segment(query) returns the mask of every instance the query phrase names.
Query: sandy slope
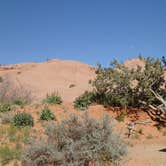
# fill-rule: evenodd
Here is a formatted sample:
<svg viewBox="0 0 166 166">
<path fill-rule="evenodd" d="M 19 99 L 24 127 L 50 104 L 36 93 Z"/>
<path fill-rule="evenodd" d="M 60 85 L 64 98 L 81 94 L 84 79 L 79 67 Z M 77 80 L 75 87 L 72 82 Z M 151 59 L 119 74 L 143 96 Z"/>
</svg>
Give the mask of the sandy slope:
<svg viewBox="0 0 166 166">
<path fill-rule="evenodd" d="M 20 64 L 8 66 L 4 66 L 0 67 L 0 76 L 8 75 L 14 82 L 18 83 L 18 82 L 23 86 L 31 90 L 36 98 L 39 99 L 44 98 L 47 93 L 56 92 L 57 92 L 62 96 L 63 100 L 68 101 L 73 101 L 75 97 L 79 96 L 81 94 L 86 90 L 90 90 L 92 88 L 88 83 L 89 80 L 95 77 L 94 70 L 91 66 L 78 62 L 63 60 L 52 60 L 47 62 L 41 63 L 34 63 Z M 69 86 L 72 84 L 75 86 L 71 88 Z"/>
<path fill-rule="evenodd" d="M 139 145 L 129 148 L 129 153 L 127 159 L 126 158 L 127 162 L 123 165 L 126 166 L 165 166 L 166 164 L 166 144 L 153 144 L 149 145 L 145 144 L 141 144 L 143 145 Z"/>
</svg>

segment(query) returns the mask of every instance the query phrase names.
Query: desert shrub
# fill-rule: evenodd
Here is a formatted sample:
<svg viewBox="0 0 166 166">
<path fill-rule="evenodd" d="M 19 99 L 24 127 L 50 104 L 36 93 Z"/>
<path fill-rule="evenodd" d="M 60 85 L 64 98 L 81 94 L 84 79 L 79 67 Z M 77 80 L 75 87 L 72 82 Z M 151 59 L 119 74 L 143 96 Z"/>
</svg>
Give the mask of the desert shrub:
<svg viewBox="0 0 166 166">
<path fill-rule="evenodd" d="M 26 113 L 22 112 L 24 113 L 17 113 L 13 118 L 13 122 L 14 126 L 18 127 L 25 126 L 33 126 L 34 122 L 33 118 L 30 114 Z"/>
<path fill-rule="evenodd" d="M 0 117 L 1 121 L 3 124 L 7 123 L 11 123 L 13 119 L 14 115 L 9 113 L 3 113 Z"/>
<path fill-rule="evenodd" d="M 44 108 L 41 112 L 40 116 L 40 120 L 48 120 L 46 121 L 51 120 L 55 120 L 55 116 L 51 111 L 49 108 Z"/>
<path fill-rule="evenodd" d="M 112 123 L 108 117 L 109 116 L 104 116 L 101 120 L 91 119 L 86 113 L 84 116 L 80 117 L 73 115 L 69 117 L 69 118 L 58 123 L 51 123 L 47 127 L 45 132 L 47 136 L 48 140 L 44 140 L 48 143 L 38 143 L 38 139 L 34 142 L 28 147 L 23 155 L 23 166 L 36 165 L 36 166 L 43 165 L 76 166 L 81 166 L 88 165 L 90 162 L 96 165 L 103 165 L 107 162 L 118 163 L 126 153 L 126 147 L 120 137 L 113 132 Z"/>
<path fill-rule="evenodd" d="M 18 99 L 14 101 L 13 104 L 20 106 L 22 106 L 26 105 L 27 101 L 21 100 L 23 99 Z"/>
<path fill-rule="evenodd" d="M 132 81 L 133 77 L 132 73 L 134 72 L 132 71 L 131 71 L 126 67 L 124 65 L 120 64 L 116 61 L 114 61 L 110 64 L 112 65 L 108 68 L 102 68 L 101 64 L 100 66 L 99 64 L 98 67 L 96 71 L 97 76 L 95 80 L 91 82 L 93 86 L 96 94 L 96 101 L 101 104 L 103 104 L 106 106 L 122 106 L 124 107 L 129 105 L 133 102 L 132 89 L 130 86 L 130 82 Z"/>
<path fill-rule="evenodd" d="M 0 75 L 0 83 L 4 82 L 3 81 L 3 79 Z"/>
<path fill-rule="evenodd" d="M 118 115 L 117 119 L 119 122 L 124 122 L 125 120 L 125 113 L 121 112 L 119 116 Z"/>
<path fill-rule="evenodd" d="M 45 98 L 43 102 L 45 103 L 52 104 L 61 104 L 62 103 L 62 99 L 61 96 L 57 95 L 59 94 L 53 93 L 51 95 L 47 95 L 46 100 Z"/>
<path fill-rule="evenodd" d="M 76 109 L 85 110 L 87 109 L 89 105 L 94 101 L 92 101 L 93 99 L 93 93 L 91 92 L 85 91 L 82 95 L 76 98 L 74 102 L 74 106 Z"/>
<path fill-rule="evenodd" d="M 25 143 L 27 140 L 28 142 L 28 140 L 30 133 L 30 127 L 28 126 L 22 127 L 24 128 L 19 128 L 13 125 L 10 125 L 10 126 L 7 131 L 9 140 L 10 142 L 21 143 Z"/>
<path fill-rule="evenodd" d="M 0 112 L 4 112 L 2 113 L 7 112 L 8 112 L 12 110 L 12 108 L 11 104 L 7 103 L 1 103 L 0 106 Z"/>
<path fill-rule="evenodd" d="M 19 165 L 17 161 L 15 161 L 13 166 L 19 166 Z"/>
<path fill-rule="evenodd" d="M 22 165 L 24 166 L 28 166 L 33 164 L 35 166 L 40 166 L 51 165 L 49 166 L 57 165 L 57 166 L 62 164 L 63 158 L 65 156 L 60 156 L 63 154 L 54 150 L 53 146 L 52 146 L 45 142 L 36 142 L 36 144 L 35 144 L 29 148 L 24 151 L 24 153 L 22 157 Z"/>
<path fill-rule="evenodd" d="M 134 92 L 137 99 L 137 103 L 140 99 L 140 101 L 145 101 L 149 104 L 158 104 L 158 101 L 154 95 L 151 91 L 152 90 L 158 93 L 164 97 L 165 99 L 166 95 L 166 92 L 164 88 L 163 87 L 165 83 L 164 76 L 164 70 L 165 70 L 161 60 L 159 59 L 151 58 L 147 58 L 146 60 L 145 58 L 145 63 L 144 70 L 143 70 L 140 68 L 137 69 L 135 73 L 135 78 L 137 81 L 137 85 L 134 89 L 133 94 Z"/>
<path fill-rule="evenodd" d="M 163 64 L 164 67 L 166 67 L 166 57 L 162 56 L 161 60 Z"/>
<path fill-rule="evenodd" d="M 160 59 L 150 58 L 145 58 L 141 60 L 144 61 L 144 67 L 142 68 L 138 66 L 136 69 L 130 69 L 128 68 L 123 64 L 118 63 L 117 61 L 113 61 L 110 66 L 111 67 L 105 68 L 104 68 L 100 65 L 98 65 L 98 67 L 96 71 L 97 76 L 95 80 L 91 81 L 91 83 L 93 86 L 96 99 L 97 102 L 106 106 L 130 107 L 142 107 L 142 102 L 146 102 L 147 105 L 151 104 L 158 105 L 159 103 L 155 96 L 152 92 L 151 90 L 152 90 L 165 97 L 166 97 L 166 92 L 164 88 L 161 87 L 163 87 L 165 82 L 164 77 L 164 66 L 161 60 Z"/>
<path fill-rule="evenodd" d="M 20 153 L 20 151 L 16 148 L 9 148 L 6 144 L 5 146 L 1 146 L 0 149 L 0 154 L 1 162 L 2 166 L 6 165 L 7 164 L 12 160 L 15 159 L 19 159 Z"/>
</svg>

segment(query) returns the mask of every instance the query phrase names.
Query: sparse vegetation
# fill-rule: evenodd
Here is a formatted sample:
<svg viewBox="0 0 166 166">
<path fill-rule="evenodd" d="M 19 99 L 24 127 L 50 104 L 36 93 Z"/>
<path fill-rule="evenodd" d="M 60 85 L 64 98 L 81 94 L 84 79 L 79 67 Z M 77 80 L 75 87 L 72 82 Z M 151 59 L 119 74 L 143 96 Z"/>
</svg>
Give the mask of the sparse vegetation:
<svg viewBox="0 0 166 166">
<path fill-rule="evenodd" d="M 61 104 L 62 103 L 62 99 L 61 96 L 60 96 L 56 93 L 52 93 L 51 95 L 47 95 L 46 99 L 43 100 L 44 103 L 53 104 Z"/>
<path fill-rule="evenodd" d="M 148 139 L 152 139 L 153 138 L 152 134 L 149 134 L 145 137 Z"/>
<path fill-rule="evenodd" d="M 8 123 L 11 123 L 13 120 L 14 115 L 10 113 L 6 112 L 6 113 L 1 114 L 0 118 L 2 123 L 4 124 Z"/>
<path fill-rule="evenodd" d="M 121 160 L 126 153 L 126 146 L 121 138 L 113 131 L 113 120 L 108 118 L 107 116 L 99 120 L 90 118 L 86 113 L 82 116 L 73 115 L 66 119 L 61 121 L 55 121 L 56 117 L 51 110 L 55 107 L 48 104 L 62 104 L 62 99 L 56 92 L 49 95 L 44 99 L 42 104 L 38 103 L 35 105 L 26 107 L 25 105 L 31 103 L 32 100 L 30 92 L 26 90 L 20 83 L 18 87 L 14 87 L 13 83 L 4 77 L 2 81 L 0 77 L 0 131 L 0 165 L 7 165 L 11 160 L 13 165 L 17 166 L 23 149 L 27 146 L 27 147 L 23 154 L 22 161 L 23 166 L 27 166 L 31 165 L 38 166 L 42 165 L 71 166 L 110 165 L 119 164 Z M 132 122 L 136 124 L 143 123 L 136 120 L 145 119 L 138 116 L 143 114 L 133 115 L 128 119 L 127 108 L 134 107 L 133 111 L 138 110 L 134 108 L 143 108 L 149 115 L 153 109 L 152 115 L 156 120 L 165 122 L 166 98 L 166 83 L 163 76 L 165 71 L 166 60 L 162 63 L 159 59 L 149 58 L 142 58 L 141 60 L 145 62 L 144 68 L 139 67 L 136 69 L 129 69 L 116 61 L 113 62 L 109 68 L 102 68 L 100 64 L 96 71 L 97 76 L 95 80 L 90 81 L 94 88 L 92 92 L 87 91 L 77 98 L 74 102 L 74 107 L 79 110 L 87 110 L 90 105 L 95 102 L 106 106 L 115 106 L 119 110 L 117 120 L 120 122 L 127 122 L 132 119 Z M 37 127 L 34 127 L 34 133 L 30 133 L 34 122 L 33 115 L 23 112 L 22 112 L 24 108 L 26 112 L 28 108 L 35 110 L 34 114 L 41 120 L 39 124 L 41 128 L 48 124 L 44 137 L 42 132 L 39 139 L 38 133 L 43 131 L 43 127 L 39 132 Z M 133 134 L 132 139 L 140 139 L 144 134 L 146 139 L 151 139 L 155 136 L 148 134 L 141 128 L 138 130 L 132 130 Z M 72 108 L 72 107 L 64 105 L 57 107 L 62 110 L 62 112 L 58 111 L 57 117 L 62 116 L 66 117 Z M 159 131 L 161 132 L 159 136 L 166 136 L 165 128 L 159 128 L 162 126 L 157 126 Z M 71 88 L 75 87 L 75 84 L 68 84 L 70 89 Z M 131 142 L 127 142 L 130 146 L 134 146 Z M 40 109 L 45 105 L 44 109 Z M 83 114 L 78 112 L 78 114 Z"/>
<path fill-rule="evenodd" d="M 166 91 L 164 87 L 166 86 L 164 78 L 164 70 L 165 64 L 160 59 L 150 58 L 145 58 L 141 60 L 146 64 L 142 68 L 139 66 L 135 69 L 130 69 L 126 67 L 126 66 L 115 61 L 112 62 L 109 68 L 103 68 L 99 64 L 96 72 L 97 76 L 95 80 L 90 81 L 94 88 L 93 94 L 95 94 L 93 100 L 105 106 L 116 106 L 124 108 L 128 107 L 143 108 L 145 109 L 149 107 L 148 112 L 151 117 L 155 120 L 160 121 L 166 124 L 165 117 L 166 104 L 165 99 L 166 95 Z"/>
<path fill-rule="evenodd" d="M 166 131 L 163 131 L 163 136 L 166 136 Z"/>
<path fill-rule="evenodd" d="M 10 161 L 15 160 L 16 160 L 16 161 L 20 159 L 22 149 L 20 136 L 23 134 L 21 130 L 21 132 L 17 130 L 14 126 L 10 125 L 11 126 L 7 126 L 3 127 L 3 132 L 1 132 L 1 138 L 5 137 L 5 139 L 1 142 L 0 149 L 0 160 L 1 164 L 0 165 L 4 166 L 5 165 L 9 163 Z"/>
<path fill-rule="evenodd" d="M 0 83 L 4 82 L 3 81 L 3 79 L 0 75 Z"/>
<path fill-rule="evenodd" d="M 91 84 L 95 87 L 95 91 L 97 95 L 98 99 L 99 102 L 104 104 L 107 105 L 125 107 L 129 106 L 136 107 L 142 106 L 142 102 L 141 104 L 140 101 L 145 101 L 152 104 L 152 103 L 156 103 L 156 99 L 155 97 L 150 90 L 151 87 L 153 90 L 163 92 L 162 89 L 160 89 L 164 82 L 163 73 L 164 73 L 164 69 L 162 65 L 162 63 L 159 59 L 149 58 L 148 58 L 143 61 L 145 61 L 145 65 L 144 70 L 139 67 L 139 65 L 137 69 L 130 69 L 121 64 L 116 61 L 112 62 L 110 67 L 108 68 L 103 68 L 99 64 L 96 72 L 97 76 L 96 79 Z"/>
<path fill-rule="evenodd" d="M 119 116 L 118 115 L 117 119 L 119 122 L 124 122 L 125 118 L 125 113 L 121 112 Z"/>
<path fill-rule="evenodd" d="M 29 104 L 31 103 L 33 98 L 32 95 L 31 91 L 30 91 L 23 86 L 19 83 L 19 84 L 17 87 L 15 84 L 9 77 L 5 77 L 3 82 L 2 83 L 1 85 L 0 83 L 0 92 L 1 90 L 0 97 L 0 103 L 6 103 L 19 105 L 23 106 L 21 105 Z"/>
<path fill-rule="evenodd" d="M 27 104 L 27 102 L 22 100 L 23 99 L 20 99 L 16 100 L 12 103 L 19 106 L 23 106 Z"/>
<path fill-rule="evenodd" d="M 46 121 L 51 120 L 55 120 L 56 119 L 54 114 L 52 113 L 50 109 L 46 107 L 47 108 L 44 108 L 41 112 L 40 116 L 40 120 L 48 120 Z"/>
<path fill-rule="evenodd" d="M 25 151 L 22 159 L 23 166 L 36 165 L 36 166 L 43 165 L 55 165 L 59 166 L 66 165 L 80 166 L 89 164 L 90 162 L 96 165 L 103 165 L 108 162 L 117 163 L 121 160 L 122 156 L 126 154 L 126 148 L 121 138 L 114 133 L 112 127 L 112 122 L 110 125 L 110 121 L 108 117 L 104 117 L 102 120 L 98 120 L 92 119 L 86 114 L 81 118 L 77 116 L 73 115 L 69 118 L 57 124 L 50 123 L 46 130 L 46 133 L 48 137 L 48 140 L 41 142 L 37 140 L 31 144 L 29 148 Z"/>
<path fill-rule="evenodd" d="M 7 103 L 1 103 L 0 106 L 0 112 L 4 112 L 2 113 L 7 112 L 8 112 L 12 110 L 12 108 L 11 104 Z"/>
<path fill-rule="evenodd" d="M 91 103 L 92 103 L 93 97 L 93 93 L 91 92 L 86 91 L 86 92 L 77 98 L 75 99 L 74 103 L 74 107 L 77 109 L 82 110 L 86 110 Z"/>
<path fill-rule="evenodd" d="M 15 147 L 16 148 L 12 148 L 6 145 L 5 146 L 1 146 L 0 149 L 0 154 L 1 162 L 2 166 L 6 165 L 7 164 L 12 160 L 17 159 L 19 159 L 20 155 L 20 153 L 19 149 Z"/>
<path fill-rule="evenodd" d="M 13 121 L 14 126 L 19 127 L 29 126 L 33 126 L 34 122 L 33 117 L 29 114 L 24 112 L 22 113 L 18 113 L 14 116 Z"/>
</svg>

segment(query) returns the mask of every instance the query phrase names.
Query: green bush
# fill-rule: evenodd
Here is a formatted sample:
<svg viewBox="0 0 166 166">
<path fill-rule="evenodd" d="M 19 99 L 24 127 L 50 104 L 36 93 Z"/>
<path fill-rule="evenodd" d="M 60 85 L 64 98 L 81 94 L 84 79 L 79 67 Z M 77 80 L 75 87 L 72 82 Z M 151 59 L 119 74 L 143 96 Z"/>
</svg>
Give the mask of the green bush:
<svg viewBox="0 0 166 166">
<path fill-rule="evenodd" d="M 11 104 L 7 103 L 1 103 L 0 106 L 0 112 L 7 112 L 12 110 L 12 108 Z"/>
<path fill-rule="evenodd" d="M 118 115 L 117 119 L 119 122 L 124 122 L 125 120 L 125 113 L 121 112 L 119 116 Z"/>
<path fill-rule="evenodd" d="M 14 126 L 18 127 L 25 126 L 33 126 L 34 124 L 34 122 L 33 118 L 30 114 L 26 113 L 22 112 L 24 113 L 18 113 L 14 116 L 13 120 Z"/>
<path fill-rule="evenodd" d="M 88 107 L 93 101 L 93 93 L 91 92 L 85 91 L 82 95 L 76 98 L 74 102 L 74 107 L 77 109 L 82 110 L 86 110 Z"/>
<path fill-rule="evenodd" d="M 22 157 L 22 165 L 25 166 L 33 165 L 36 166 L 58 166 L 62 163 L 63 157 L 60 152 L 55 151 L 55 150 L 52 146 L 45 142 L 35 141 L 35 143 L 29 148 L 24 151 L 24 153 Z"/>
<path fill-rule="evenodd" d="M 117 62 L 116 60 L 111 63 L 110 67 L 106 68 L 104 68 L 100 65 L 98 65 L 98 67 L 96 71 L 97 76 L 91 83 L 94 88 L 95 98 L 97 102 L 106 106 L 116 106 L 125 108 L 128 107 L 142 107 L 143 102 L 147 104 L 157 105 L 162 104 L 157 101 L 157 100 L 153 93 L 152 93 L 151 89 L 156 92 L 160 95 L 166 98 L 166 91 L 163 87 L 165 86 L 164 73 L 164 66 L 161 60 L 160 59 L 150 58 L 145 58 L 140 60 L 144 63 L 144 67 L 139 67 L 139 66 L 135 69 L 131 69 L 127 67 L 123 64 Z M 146 105 L 144 105 L 145 109 Z"/>
<path fill-rule="evenodd" d="M 46 130 L 47 139 L 41 142 L 38 140 L 32 142 L 26 150 L 23 155 L 23 166 L 36 165 L 36 166 L 41 165 L 49 165 L 64 166 L 62 165 L 71 166 L 83 166 L 87 165 L 91 162 L 97 165 L 103 165 L 109 162 L 115 163 L 119 163 L 121 159 L 126 153 L 126 147 L 120 137 L 113 132 L 112 123 L 108 117 L 109 116 L 105 116 L 100 120 L 92 119 L 86 114 L 81 117 L 74 115 L 71 116 L 67 119 L 56 124 L 50 122 Z"/>
<path fill-rule="evenodd" d="M 12 103 L 19 106 L 23 106 L 27 104 L 27 102 L 23 100 L 20 99 L 16 100 Z"/>
<path fill-rule="evenodd" d="M 41 112 L 40 116 L 40 120 L 48 120 L 46 121 L 51 120 L 55 120 L 55 116 L 54 115 L 51 111 L 50 109 L 46 108 L 44 108 Z"/>
<path fill-rule="evenodd" d="M 19 159 L 20 153 L 19 149 L 15 148 L 12 149 L 7 146 L 1 146 L 0 149 L 0 154 L 1 162 L 2 166 L 6 165 L 7 164 L 12 160 L 15 159 Z"/>
<path fill-rule="evenodd" d="M 3 81 L 3 79 L 0 75 L 0 83 L 4 82 Z"/>
<path fill-rule="evenodd" d="M 54 93 L 50 95 L 47 95 L 46 99 L 44 99 L 43 103 L 44 101 L 44 103 L 53 104 L 61 104 L 62 102 L 62 98 L 57 94 Z"/>
</svg>

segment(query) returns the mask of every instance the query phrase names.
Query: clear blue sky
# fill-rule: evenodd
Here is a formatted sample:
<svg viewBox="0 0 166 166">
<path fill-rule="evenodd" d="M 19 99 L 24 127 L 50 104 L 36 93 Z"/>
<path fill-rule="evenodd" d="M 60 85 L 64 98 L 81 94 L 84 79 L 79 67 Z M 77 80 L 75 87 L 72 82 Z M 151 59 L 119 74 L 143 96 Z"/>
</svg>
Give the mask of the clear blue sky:
<svg viewBox="0 0 166 166">
<path fill-rule="evenodd" d="M 109 64 L 110 60 L 116 58 L 121 61 L 129 58 L 136 57 L 140 53 L 145 56 L 161 57 L 166 55 L 166 0 L 0 0 L 0 63 L 5 64 L 25 62 L 44 61 L 48 58 L 70 59 L 73 60 L 80 61 L 94 65 L 99 62 L 105 65 Z"/>
</svg>

